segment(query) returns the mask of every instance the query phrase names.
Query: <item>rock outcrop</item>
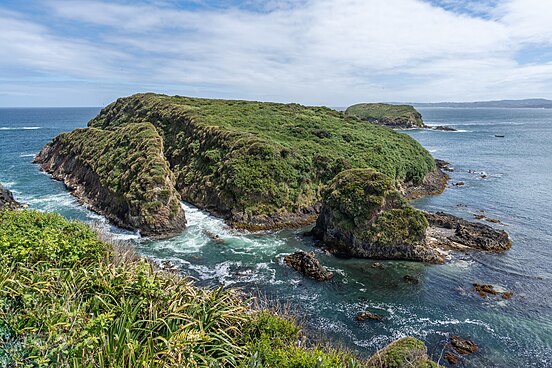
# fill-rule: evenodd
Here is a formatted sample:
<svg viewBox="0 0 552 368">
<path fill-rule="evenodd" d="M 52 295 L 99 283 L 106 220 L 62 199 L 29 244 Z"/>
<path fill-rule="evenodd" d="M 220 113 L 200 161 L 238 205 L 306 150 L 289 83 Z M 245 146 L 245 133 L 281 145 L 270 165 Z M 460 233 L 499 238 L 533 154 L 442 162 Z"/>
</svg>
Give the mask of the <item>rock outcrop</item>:
<svg viewBox="0 0 552 368">
<path fill-rule="evenodd" d="M 137 123 L 110 131 L 95 129 L 80 129 L 60 135 L 44 147 L 36 157 L 34 162 L 41 165 L 41 169 L 51 174 L 55 179 L 63 181 L 72 191 L 72 193 L 93 210 L 102 214 L 120 227 L 140 231 L 142 235 L 157 238 L 174 236 L 182 231 L 186 224 L 185 214 L 180 204 L 180 198 L 175 188 L 175 179 L 163 155 L 163 142 L 155 129 L 150 123 Z"/>
<path fill-rule="evenodd" d="M 488 225 L 475 222 L 470 222 L 459 217 L 441 212 L 425 214 L 430 226 L 428 233 L 430 240 L 438 246 L 463 249 L 467 247 L 481 250 L 498 252 L 510 249 L 512 243 L 507 232 L 495 229 Z"/>
<path fill-rule="evenodd" d="M 297 271 L 310 278 L 314 279 L 318 281 L 325 281 L 329 280 L 333 278 L 333 273 L 329 271 L 323 266 L 320 263 L 316 258 L 314 252 L 309 252 L 299 251 L 292 254 L 288 255 L 284 257 L 284 261 L 287 265 L 291 267 Z"/>
<path fill-rule="evenodd" d="M 346 109 L 345 114 L 359 118 L 359 119 L 386 126 L 392 128 L 404 129 L 421 128 L 427 128 L 422 119 L 422 115 L 412 106 L 408 105 L 399 105 L 380 103 L 362 103 L 360 104 L 352 105 Z"/>
<path fill-rule="evenodd" d="M 428 223 L 423 213 L 410 205 L 395 188 L 391 179 L 384 175 L 371 169 L 353 169 L 342 172 L 335 177 L 324 191 L 321 213 L 311 233 L 322 242 L 326 248 L 335 253 L 364 258 L 413 260 L 437 263 L 444 262 L 442 257 L 433 247 L 428 247 L 424 241 Z"/>
<path fill-rule="evenodd" d="M 0 210 L 8 209 L 13 210 L 21 207 L 21 204 L 14 199 L 13 195 L 9 190 L 5 188 L 0 184 Z"/>
<path fill-rule="evenodd" d="M 423 342 L 413 337 L 404 337 L 393 342 L 383 348 L 370 357 L 367 362 L 366 366 L 370 368 L 439 368 L 440 366 L 429 358 L 427 351 L 427 348 Z"/>
</svg>

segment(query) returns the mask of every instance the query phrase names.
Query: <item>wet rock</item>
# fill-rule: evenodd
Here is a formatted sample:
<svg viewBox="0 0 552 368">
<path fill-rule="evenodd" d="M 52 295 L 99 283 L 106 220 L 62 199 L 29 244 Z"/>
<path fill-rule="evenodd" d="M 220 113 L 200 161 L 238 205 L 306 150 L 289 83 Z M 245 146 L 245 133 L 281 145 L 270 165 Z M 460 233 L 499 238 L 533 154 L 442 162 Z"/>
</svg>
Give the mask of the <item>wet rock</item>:
<svg viewBox="0 0 552 368">
<path fill-rule="evenodd" d="M 499 294 L 499 292 L 495 290 L 493 285 L 489 284 L 482 284 L 474 283 L 473 286 L 474 291 L 478 292 L 479 294 L 482 298 L 486 298 L 489 294 L 491 295 L 495 295 Z"/>
<path fill-rule="evenodd" d="M 329 280 L 333 277 L 333 273 L 329 271 L 323 266 L 320 263 L 316 258 L 314 252 L 309 252 L 299 251 L 284 257 L 284 262 L 289 266 L 293 268 L 304 275 L 310 278 L 320 281 L 324 281 Z"/>
<path fill-rule="evenodd" d="M 453 365 L 457 364 L 458 360 L 458 357 L 452 353 L 450 352 L 446 352 L 444 356 L 444 358 L 448 363 Z"/>
<path fill-rule="evenodd" d="M 480 223 L 470 222 L 458 217 L 443 212 L 431 213 L 426 212 L 426 216 L 431 227 L 436 228 L 453 230 L 453 231 L 437 233 L 441 238 L 437 240 L 445 243 L 449 241 L 468 247 L 488 251 L 504 251 L 509 249 L 512 243 L 508 235 L 505 231 L 495 229 L 488 225 Z"/>
<path fill-rule="evenodd" d="M 383 319 L 383 316 L 378 314 L 373 313 L 368 311 L 362 311 L 356 314 L 356 319 L 357 321 L 374 320 L 379 320 Z"/>
<path fill-rule="evenodd" d="M 502 298 L 505 299 L 510 299 L 513 295 L 514 293 L 510 291 L 509 291 L 502 293 Z"/>
<path fill-rule="evenodd" d="M 431 128 L 432 130 L 443 131 L 457 131 L 457 130 L 451 127 L 444 125 L 446 126 L 435 126 Z"/>
<path fill-rule="evenodd" d="M 378 269 L 384 269 L 384 265 L 378 262 L 376 262 L 371 265 L 371 268 Z"/>
<path fill-rule="evenodd" d="M 465 184 L 465 183 L 461 181 L 454 184 L 456 186 L 464 186 Z"/>
<path fill-rule="evenodd" d="M 225 240 L 219 236 L 219 235 L 207 230 L 204 230 L 204 233 L 209 237 L 215 242 L 221 244 L 225 243 Z"/>
<path fill-rule="evenodd" d="M 454 334 L 451 338 L 451 345 L 455 351 L 462 355 L 466 355 L 471 354 L 477 351 L 478 350 L 478 346 L 472 341 L 461 337 Z"/>
<path fill-rule="evenodd" d="M 435 160 L 436 164 L 436 165 L 439 169 L 450 172 L 453 172 L 454 170 L 451 166 L 450 168 L 450 163 L 446 161 L 438 159 Z"/>
<path fill-rule="evenodd" d="M 415 276 L 411 275 L 405 275 L 403 278 L 404 281 L 408 283 L 414 284 L 418 284 L 419 283 L 419 279 Z"/>
<path fill-rule="evenodd" d="M 13 194 L 7 189 L 5 189 L 0 183 L 0 210 L 5 209 L 9 209 L 13 210 L 21 207 L 21 204 L 18 202 L 13 198 Z"/>
<path fill-rule="evenodd" d="M 487 221 L 493 223 L 501 223 L 501 221 L 497 219 L 492 218 L 488 218 L 488 217 L 484 219 Z"/>
<path fill-rule="evenodd" d="M 475 214 L 474 217 L 474 219 L 479 220 L 485 219 L 486 217 L 485 215 L 477 214 Z"/>
</svg>

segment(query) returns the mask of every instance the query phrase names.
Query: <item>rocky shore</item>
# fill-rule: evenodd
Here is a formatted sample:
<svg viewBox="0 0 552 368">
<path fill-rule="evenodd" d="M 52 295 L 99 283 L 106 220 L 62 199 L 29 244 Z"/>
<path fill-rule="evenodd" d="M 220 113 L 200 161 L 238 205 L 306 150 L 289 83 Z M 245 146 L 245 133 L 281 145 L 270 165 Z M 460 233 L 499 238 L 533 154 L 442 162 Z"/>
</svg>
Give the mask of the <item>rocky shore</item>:
<svg viewBox="0 0 552 368">
<path fill-rule="evenodd" d="M 22 207 L 22 205 L 14 199 L 13 194 L 9 190 L 5 188 L 0 184 L 0 210 L 6 209 L 10 209 L 13 210 Z"/>
</svg>

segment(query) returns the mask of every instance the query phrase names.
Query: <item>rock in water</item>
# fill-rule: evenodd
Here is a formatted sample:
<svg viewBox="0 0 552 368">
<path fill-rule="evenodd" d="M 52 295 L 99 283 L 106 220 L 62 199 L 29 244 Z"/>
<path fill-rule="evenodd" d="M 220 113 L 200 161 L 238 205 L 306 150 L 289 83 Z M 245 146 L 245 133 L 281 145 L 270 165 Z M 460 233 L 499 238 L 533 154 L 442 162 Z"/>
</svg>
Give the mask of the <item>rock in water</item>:
<svg viewBox="0 0 552 368">
<path fill-rule="evenodd" d="M 441 366 L 431 360 L 427 354 L 427 348 L 423 342 L 413 337 L 404 337 L 393 342 L 378 351 L 368 359 L 366 367 L 371 368 L 439 368 Z"/>
<path fill-rule="evenodd" d="M 10 209 L 13 210 L 21 207 L 21 204 L 18 202 L 13 198 L 13 194 L 7 189 L 5 189 L 0 183 L 0 210 L 6 209 Z"/>
<path fill-rule="evenodd" d="M 504 251 L 509 249 L 512 244 L 508 234 L 502 230 L 497 230 L 486 224 L 470 222 L 458 217 L 442 212 L 433 213 L 426 213 L 426 217 L 431 227 L 436 228 L 448 229 L 453 231 L 449 233 L 445 233 L 441 237 L 442 242 L 451 241 L 467 247 L 488 251 Z"/>
<path fill-rule="evenodd" d="M 395 188 L 393 182 L 387 176 L 372 169 L 351 169 L 339 173 L 330 183 L 323 193 L 322 209 L 312 234 L 335 252 L 355 257 L 383 259 L 402 259 L 440 263 L 444 260 L 433 248 L 427 247 L 423 241 L 428 224 L 423 213 L 410 205 Z"/>
<path fill-rule="evenodd" d="M 444 356 L 444 358 L 449 364 L 453 365 L 457 364 L 458 360 L 458 357 L 452 353 L 450 352 L 446 352 Z"/>
<path fill-rule="evenodd" d="M 383 319 L 383 316 L 378 314 L 373 313 L 368 311 L 363 311 L 358 313 L 357 312 L 356 319 L 358 321 L 364 321 L 368 319 L 371 320 L 379 320 Z"/>
<path fill-rule="evenodd" d="M 471 354 L 477 351 L 479 347 L 472 341 L 455 335 L 451 337 L 451 344 L 455 351 L 462 355 L 466 355 Z"/>
<path fill-rule="evenodd" d="M 333 277 L 333 273 L 329 271 L 323 266 L 320 263 L 316 258 L 314 252 L 309 252 L 299 251 L 289 255 L 285 256 L 284 259 L 285 263 L 299 272 L 310 278 L 320 281 L 324 281 L 329 280 Z"/>
</svg>

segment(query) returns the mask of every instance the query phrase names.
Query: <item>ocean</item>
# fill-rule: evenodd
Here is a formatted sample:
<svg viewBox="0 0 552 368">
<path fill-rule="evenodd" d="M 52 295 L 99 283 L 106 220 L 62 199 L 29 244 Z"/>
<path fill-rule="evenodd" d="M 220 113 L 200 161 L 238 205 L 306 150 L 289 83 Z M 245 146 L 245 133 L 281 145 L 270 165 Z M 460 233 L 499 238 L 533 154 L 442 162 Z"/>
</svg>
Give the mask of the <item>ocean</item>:
<svg viewBox="0 0 552 368">
<path fill-rule="evenodd" d="M 552 367 L 552 202 L 549 197 L 552 180 L 552 109 L 476 109 L 420 108 L 426 123 L 433 125 L 449 125 L 459 131 L 408 130 L 402 133 L 414 137 L 436 157 L 451 162 L 450 184 L 443 194 L 414 201 L 415 207 L 433 211 L 441 210 L 471 219 L 478 213 L 501 222 L 492 225 L 510 232 L 513 242 L 512 250 L 502 254 L 477 252 L 455 253 L 446 265 L 427 265 L 415 262 L 383 261 L 384 269 L 373 269 L 371 260 L 343 259 L 325 255 L 317 250 L 310 239 L 301 234 L 310 228 L 254 233 L 246 233 L 228 228 L 223 221 L 184 203 L 189 226 L 181 236 L 161 241 L 149 241 L 109 225 L 104 218 L 79 205 L 62 183 L 53 180 L 30 162 L 44 144 L 61 132 L 86 126 L 87 121 L 99 112 L 99 108 L 1 108 L 0 113 L 0 182 L 13 192 L 17 199 L 36 209 L 57 212 L 69 218 L 97 223 L 118 238 L 130 240 L 140 254 L 160 262 L 167 261 L 201 285 L 238 287 L 284 306 L 297 315 L 312 336 L 325 338 L 367 356 L 397 338 L 408 335 L 418 337 L 427 343 L 431 357 L 442 362 L 443 347 L 450 335 L 455 334 L 474 340 L 479 346 L 478 352 L 464 359 L 460 367 Z M 317 252 L 318 258 L 335 273 L 334 281 L 322 283 L 309 280 L 283 265 L 282 256 L 299 249 Z M 471 289 L 473 283 L 488 283 L 515 293 L 511 299 L 482 298 Z M 386 316 L 382 321 L 356 322 L 356 312 L 367 310 Z M 418 284 L 405 283 L 404 275 L 414 275 L 420 280 Z M 225 242 L 212 241 L 211 234 L 218 234 Z M 464 186 L 452 185 L 464 181 Z"/>
</svg>

